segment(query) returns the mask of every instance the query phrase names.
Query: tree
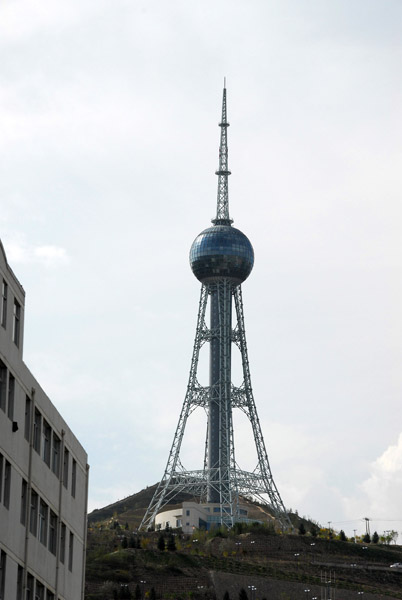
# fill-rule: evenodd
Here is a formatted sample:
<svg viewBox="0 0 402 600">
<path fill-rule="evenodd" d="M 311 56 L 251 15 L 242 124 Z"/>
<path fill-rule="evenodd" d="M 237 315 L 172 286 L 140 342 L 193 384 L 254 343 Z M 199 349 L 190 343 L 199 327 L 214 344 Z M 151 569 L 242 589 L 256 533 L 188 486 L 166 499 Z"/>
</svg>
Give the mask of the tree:
<svg viewBox="0 0 402 600">
<path fill-rule="evenodd" d="M 164 551 L 166 547 L 165 540 L 165 539 L 163 535 L 164 534 L 160 534 L 158 540 L 157 546 L 159 551 Z"/>
<path fill-rule="evenodd" d="M 142 596 L 141 589 L 139 585 L 140 584 L 137 584 L 135 590 L 134 594 L 135 600 L 141 600 Z"/>
<path fill-rule="evenodd" d="M 396 545 L 396 541 L 398 537 L 398 532 L 394 530 L 389 530 L 383 533 L 385 534 L 382 537 L 382 538 L 386 544 L 391 544 L 389 543 L 394 542 Z"/>
<path fill-rule="evenodd" d="M 372 543 L 377 544 L 378 544 L 379 540 L 379 536 L 377 532 L 375 531 L 373 534 L 372 539 Z"/>
<path fill-rule="evenodd" d="M 365 543 L 369 543 L 371 542 L 371 538 L 369 533 L 366 533 L 363 537 L 363 542 Z"/>
<path fill-rule="evenodd" d="M 167 545 L 166 546 L 168 551 L 176 551 L 176 546 L 175 539 L 173 535 L 174 534 L 170 534 L 167 541 Z"/>
<path fill-rule="evenodd" d="M 239 593 L 239 600 L 248 600 L 248 596 L 247 593 L 244 588 L 241 588 L 240 592 Z"/>
<path fill-rule="evenodd" d="M 156 593 L 154 587 L 152 587 L 150 591 L 150 595 L 149 596 L 150 600 L 156 600 Z"/>
<path fill-rule="evenodd" d="M 339 539 L 342 541 L 347 541 L 347 538 L 344 531 L 342 530 L 341 530 L 339 535 Z"/>
<path fill-rule="evenodd" d="M 300 522 L 298 529 L 299 535 L 305 535 L 306 533 L 306 529 L 303 522 Z"/>
<path fill-rule="evenodd" d="M 317 537 L 318 533 L 318 529 L 316 525 L 314 524 L 313 523 L 310 529 L 310 533 L 313 538 Z"/>
<path fill-rule="evenodd" d="M 128 541 L 126 536 L 124 536 L 122 540 L 122 544 L 121 544 L 124 549 L 128 547 Z"/>
<path fill-rule="evenodd" d="M 223 600 L 230 600 L 230 596 L 228 591 L 226 590 L 223 596 Z"/>
<path fill-rule="evenodd" d="M 126 584 L 121 584 L 120 588 L 119 597 L 120 599 L 124 599 L 124 600 L 132 598 L 130 590 L 128 585 Z"/>
<path fill-rule="evenodd" d="M 235 523 L 232 530 L 234 533 L 234 534 L 238 535 L 244 532 L 244 524 L 241 522 L 235 522 Z"/>
</svg>

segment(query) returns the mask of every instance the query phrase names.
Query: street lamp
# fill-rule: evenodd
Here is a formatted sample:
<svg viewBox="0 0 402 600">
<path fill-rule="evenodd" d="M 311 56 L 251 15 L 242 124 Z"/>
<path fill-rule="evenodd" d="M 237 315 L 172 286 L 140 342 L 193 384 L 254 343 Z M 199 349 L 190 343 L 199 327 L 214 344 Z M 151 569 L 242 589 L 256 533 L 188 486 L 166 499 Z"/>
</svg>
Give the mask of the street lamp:
<svg viewBox="0 0 402 600">
<path fill-rule="evenodd" d="M 255 593 L 257 589 L 254 585 L 251 585 L 247 586 L 251 593 L 251 600 L 255 600 Z"/>
</svg>

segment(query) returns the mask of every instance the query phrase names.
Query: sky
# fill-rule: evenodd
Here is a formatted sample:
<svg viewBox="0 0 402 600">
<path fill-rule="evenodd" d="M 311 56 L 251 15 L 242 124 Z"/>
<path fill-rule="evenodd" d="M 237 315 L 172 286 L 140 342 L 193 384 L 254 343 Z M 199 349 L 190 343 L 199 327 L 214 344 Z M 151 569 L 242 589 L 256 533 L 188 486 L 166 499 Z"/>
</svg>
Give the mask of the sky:
<svg viewBox="0 0 402 600">
<path fill-rule="evenodd" d="M 188 252 L 196 235 L 210 225 L 216 206 L 219 128 L 223 79 L 227 77 L 230 213 L 236 226 L 250 238 L 255 251 L 255 268 L 242 287 L 253 390 L 273 476 L 286 507 L 340 531 L 364 533 L 366 516 L 372 531 L 398 530 L 402 541 L 402 375 L 402 245 L 401 170 L 402 107 L 402 4 L 397 0 L 319 0 L 203 0 L 69 0 L 2 0 L 0 7 L 0 235 L 9 263 L 26 291 L 24 360 L 89 454 L 90 468 L 89 510 L 105 506 L 157 482 L 162 478 L 187 385 L 201 287 L 189 269 Z M 201 468 L 206 417 L 195 412 L 183 450 L 185 468 Z M 254 468 L 253 443 L 247 422 L 235 416 L 236 456 L 242 467 Z M 200 379 L 204 378 L 206 355 L 201 360 Z M 240 380 L 234 356 L 234 382 Z"/>
</svg>

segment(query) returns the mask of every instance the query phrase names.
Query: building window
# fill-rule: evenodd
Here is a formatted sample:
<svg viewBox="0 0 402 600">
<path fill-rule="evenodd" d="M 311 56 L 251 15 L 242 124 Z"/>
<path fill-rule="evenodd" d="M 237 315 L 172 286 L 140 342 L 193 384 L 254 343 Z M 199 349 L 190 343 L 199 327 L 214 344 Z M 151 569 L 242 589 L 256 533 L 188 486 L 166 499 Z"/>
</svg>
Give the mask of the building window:
<svg viewBox="0 0 402 600">
<path fill-rule="evenodd" d="M 49 590 L 47 590 L 46 600 L 55 600 L 55 598 L 54 593 Z"/>
<path fill-rule="evenodd" d="M 7 509 L 9 508 L 10 498 L 11 476 L 11 465 L 0 453 L 0 502 L 2 501 L 4 505 Z"/>
<path fill-rule="evenodd" d="M 45 590 L 44 585 L 37 581 L 36 581 L 35 600 L 45 600 L 45 598 L 44 594 Z"/>
<path fill-rule="evenodd" d="M 39 539 L 42 544 L 46 546 L 47 544 L 47 539 L 48 517 L 48 506 L 41 498 L 39 508 Z"/>
<path fill-rule="evenodd" d="M 190 510 L 187 509 L 186 512 L 186 516 L 190 516 Z"/>
<path fill-rule="evenodd" d="M 7 369 L 4 364 L 0 361 L 0 409 L 6 412 L 6 399 Z"/>
<path fill-rule="evenodd" d="M 37 530 L 38 508 L 38 494 L 33 490 L 31 490 L 30 514 L 30 522 L 29 529 L 30 527 L 30 531 L 35 537 L 37 534 Z"/>
<path fill-rule="evenodd" d="M 25 427 L 24 434 L 25 438 L 28 442 L 30 441 L 31 421 L 31 407 L 32 403 L 30 398 L 26 395 L 25 410 Z"/>
<path fill-rule="evenodd" d="M 3 477 L 4 463 L 4 459 L 1 453 L 0 456 L 0 503 L 2 500 L 3 482 Z"/>
<path fill-rule="evenodd" d="M 17 580 L 17 587 L 16 600 L 23 600 L 23 580 L 24 570 L 22 566 L 18 565 Z"/>
<path fill-rule="evenodd" d="M 28 574 L 27 577 L 26 597 L 26 600 L 34 600 L 34 577 L 30 574 Z"/>
<path fill-rule="evenodd" d="M 15 298 L 14 302 L 13 323 L 13 340 L 14 342 L 17 346 L 18 347 L 20 343 L 20 329 L 21 323 L 20 325 L 21 315 L 21 307 L 17 300 Z"/>
<path fill-rule="evenodd" d="M 41 434 L 42 418 L 41 414 L 37 408 L 35 408 L 34 415 L 34 419 L 33 442 L 33 447 L 38 454 L 40 454 L 41 438 Z"/>
<path fill-rule="evenodd" d="M 67 448 L 64 449 L 63 468 L 63 484 L 66 489 L 68 488 L 68 484 L 69 466 L 69 452 Z"/>
<path fill-rule="evenodd" d="M 46 464 L 50 467 L 50 461 L 51 441 L 51 428 L 50 426 L 44 418 L 43 421 L 43 459 Z"/>
<path fill-rule="evenodd" d="M 71 572 L 73 569 L 73 552 L 74 540 L 74 536 L 72 532 L 70 532 L 69 537 L 69 544 L 68 563 L 68 568 Z"/>
<path fill-rule="evenodd" d="M 9 373 L 8 390 L 8 409 L 7 411 L 8 417 L 12 422 L 14 418 L 14 408 L 15 386 L 15 379 L 11 373 Z"/>
<path fill-rule="evenodd" d="M 60 459 L 61 441 L 59 437 L 53 432 L 52 458 L 52 469 L 56 476 L 59 477 L 60 473 Z"/>
<path fill-rule="evenodd" d="M 2 285 L 2 293 L 1 297 L 0 314 L 0 324 L 5 328 L 6 328 L 7 316 L 7 302 L 8 290 L 8 286 L 5 280 L 3 278 Z"/>
<path fill-rule="evenodd" d="M 21 524 L 25 526 L 26 524 L 26 515 L 27 505 L 28 489 L 27 480 L 26 482 L 23 478 L 22 480 L 21 491 L 21 503 L 20 520 Z"/>
<path fill-rule="evenodd" d="M 11 465 L 6 459 L 5 463 L 4 474 L 4 486 L 3 503 L 6 508 L 9 509 L 10 500 L 11 478 Z"/>
<path fill-rule="evenodd" d="M 56 555 L 57 525 L 57 518 L 56 514 L 52 511 L 50 511 L 49 530 L 49 541 L 48 546 L 49 550 L 52 554 Z"/>
<path fill-rule="evenodd" d="M 66 537 L 66 525 L 63 523 L 61 523 L 60 534 L 60 561 L 63 565 L 65 561 L 65 557 Z"/>
<path fill-rule="evenodd" d="M 77 468 L 77 464 L 75 459 L 73 459 L 72 464 L 72 479 L 71 494 L 75 499 L 76 491 L 76 480 Z"/>
<path fill-rule="evenodd" d="M 0 600 L 5 600 L 5 588 L 6 568 L 6 554 L 5 552 L 1 550 L 0 553 Z"/>
</svg>

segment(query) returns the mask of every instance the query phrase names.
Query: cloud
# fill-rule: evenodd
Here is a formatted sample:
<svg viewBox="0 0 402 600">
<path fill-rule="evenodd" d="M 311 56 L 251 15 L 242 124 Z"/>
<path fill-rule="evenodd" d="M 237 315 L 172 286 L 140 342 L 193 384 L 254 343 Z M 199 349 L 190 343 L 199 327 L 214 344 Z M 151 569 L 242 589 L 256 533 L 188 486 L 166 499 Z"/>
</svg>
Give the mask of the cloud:
<svg viewBox="0 0 402 600">
<path fill-rule="evenodd" d="M 390 445 L 370 466 L 370 476 L 358 486 L 358 496 L 350 497 L 344 499 L 345 512 L 350 516 L 362 515 L 367 515 L 374 521 L 378 520 L 402 522 L 400 499 L 402 495 L 402 431 L 395 445 Z"/>
<path fill-rule="evenodd" d="M 70 258 L 65 248 L 53 245 L 30 245 L 22 238 L 10 240 L 6 240 L 6 249 L 7 259 L 10 264 L 37 264 L 49 268 L 55 268 L 70 264 Z"/>
</svg>

